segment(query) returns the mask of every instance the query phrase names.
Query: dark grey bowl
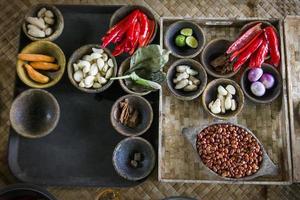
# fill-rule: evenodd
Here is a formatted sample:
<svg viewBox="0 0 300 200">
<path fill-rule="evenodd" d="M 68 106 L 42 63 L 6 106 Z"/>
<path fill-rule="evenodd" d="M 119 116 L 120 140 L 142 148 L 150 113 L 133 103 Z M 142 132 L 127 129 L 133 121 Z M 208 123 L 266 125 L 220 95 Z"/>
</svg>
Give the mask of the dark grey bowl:
<svg viewBox="0 0 300 200">
<path fill-rule="evenodd" d="M 200 27 L 200 26 L 193 22 L 189 21 L 179 21 L 170 25 L 167 30 L 164 36 L 164 43 L 168 50 L 169 49 L 174 56 L 181 58 L 192 58 L 198 55 L 202 50 L 205 43 L 205 36 L 203 31 Z M 198 41 L 198 47 L 194 49 L 193 48 L 185 47 L 177 47 L 175 44 L 175 39 L 178 34 L 180 34 L 180 30 L 184 28 L 191 28 L 193 31 L 193 35 Z"/>
<path fill-rule="evenodd" d="M 184 100 L 192 100 L 196 98 L 201 95 L 201 94 L 204 90 L 207 84 L 207 75 L 205 70 L 202 65 L 198 62 L 192 59 L 182 59 L 175 61 L 169 68 L 167 74 L 167 84 L 169 89 L 172 93 L 175 96 L 179 99 Z M 188 92 L 187 92 L 180 90 L 175 89 L 175 85 L 173 82 L 173 78 L 175 77 L 176 71 L 176 67 L 180 65 L 186 65 L 190 66 L 194 70 L 198 71 L 198 76 L 194 76 L 201 81 L 196 91 Z"/>
<path fill-rule="evenodd" d="M 262 103 L 260 104 L 269 103 L 273 101 L 280 95 L 282 88 L 282 79 L 280 73 L 272 66 L 266 63 L 263 63 L 262 66 L 263 71 L 269 73 L 273 75 L 275 79 L 275 84 L 271 89 L 267 89 L 265 95 L 261 96 L 263 97 L 258 97 L 253 94 L 252 93 L 250 89 L 251 83 L 248 79 L 248 74 L 250 70 L 250 68 L 248 68 L 244 71 L 242 75 L 240 84 L 243 91 L 246 97 L 250 99 L 252 101 L 256 103 Z"/>
<path fill-rule="evenodd" d="M 239 36 L 244 33 L 250 28 L 254 26 L 256 24 L 260 22 L 262 23 L 262 26 L 260 27 L 264 28 L 268 26 L 273 26 L 275 29 L 277 31 L 275 27 L 269 22 L 267 21 L 263 21 L 259 20 L 257 21 L 253 21 L 248 23 L 243 26 L 240 30 Z"/>
<path fill-rule="evenodd" d="M 130 95 L 132 94 L 123 96 L 116 100 L 116 101 L 112 107 L 110 116 L 112 125 L 117 132 L 125 136 L 139 136 L 146 132 L 150 127 L 152 123 L 153 119 L 153 111 L 151 106 L 149 102 L 144 98 L 140 96 L 136 95 Z M 119 122 L 118 117 L 120 115 L 119 104 L 122 101 L 127 98 L 129 100 L 129 104 L 131 104 L 138 110 L 141 120 L 138 126 L 134 128 L 130 128 L 124 125 Z"/>
<path fill-rule="evenodd" d="M 7 200 L 26 199 L 31 199 L 56 200 L 56 198 L 47 191 L 44 189 L 38 186 L 30 184 L 17 184 L 15 185 L 11 185 L 4 188 L 0 190 L 0 199 L 3 200 Z"/>
<path fill-rule="evenodd" d="M 224 39 L 216 39 L 211 41 L 204 47 L 204 48 L 201 54 L 201 62 L 208 74 L 214 77 L 221 78 L 228 78 L 234 76 L 238 71 L 237 69 L 237 71 L 226 74 L 222 74 L 216 71 L 210 64 L 211 60 L 212 61 L 219 56 L 220 56 L 225 53 L 227 49 L 231 44 L 232 43 L 228 40 Z"/>
<path fill-rule="evenodd" d="M 25 16 L 24 19 L 22 26 L 23 31 L 27 37 L 34 41 L 41 40 L 53 41 L 59 37 L 62 33 L 64 28 L 64 20 L 63 16 L 59 10 L 55 6 L 47 4 L 38 4 L 30 9 Z M 53 29 L 53 33 L 50 35 L 46 37 L 42 38 L 37 38 L 32 36 L 27 33 L 27 27 L 26 27 L 28 23 L 26 22 L 26 18 L 29 17 L 33 17 L 37 16 L 38 11 L 44 7 L 48 10 L 50 10 L 53 12 L 55 20 L 55 24 L 52 26 L 51 26 Z"/>
<path fill-rule="evenodd" d="M 30 138 L 39 138 L 48 135 L 56 126 L 59 120 L 60 114 L 60 108 L 58 103 L 55 97 L 50 93 L 44 90 L 40 89 L 28 89 L 22 93 L 16 98 L 12 104 L 10 112 L 10 121 L 12 126 L 16 132 L 25 137 Z"/>
<path fill-rule="evenodd" d="M 120 85 L 125 92 L 132 94 L 134 94 L 142 96 L 146 95 L 150 93 L 151 93 L 151 91 L 136 87 L 132 88 L 130 86 L 132 83 L 132 81 L 128 79 L 124 80 L 119 79 L 118 82 L 119 80 Z M 118 70 L 118 76 L 123 76 L 125 72 L 129 69 L 130 65 L 130 57 L 129 57 L 123 61 L 120 66 Z"/>
<path fill-rule="evenodd" d="M 109 80 L 103 87 L 95 89 L 96 88 L 85 88 L 79 87 L 78 83 L 73 79 L 73 72 L 74 74 L 73 64 L 77 62 L 85 55 L 92 53 L 92 48 L 100 48 L 100 46 L 96 44 L 87 44 L 75 50 L 69 59 L 67 66 L 67 70 L 69 79 L 74 86 L 78 89 L 84 92 L 91 93 L 99 93 L 104 91 L 110 87 L 112 85 L 113 81 L 114 80 Z M 114 64 L 114 68 L 113 77 L 116 76 L 117 72 L 117 63 L 115 58 L 107 48 L 102 48 L 109 58 L 111 58 Z"/>
<path fill-rule="evenodd" d="M 136 9 L 140 9 L 142 12 L 146 14 L 148 18 L 155 21 L 155 28 L 152 36 L 149 42 L 150 44 L 154 39 L 155 37 L 157 32 L 158 26 L 157 20 L 156 20 L 154 15 L 154 11 L 149 8 L 146 7 L 141 5 L 126 5 L 124 6 L 123 6 L 116 11 L 114 13 L 111 17 L 110 20 L 110 27 L 111 27 L 117 23 L 131 12 Z"/>
<path fill-rule="evenodd" d="M 128 180 L 135 181 L 140 180 L 146 178 L 150 174 L 154 167 L 156 158 L 155 152 L 151 144 L 146 140 L 142 138 L 138 137 L 130 137 L 125 139 L 118 143 L 114 150 L 113 155 L 112 162 L 113 160 L 113 165 L 118 174 L 124 178 Z M 133 159 L 133 155 L 138 152 L 142 154 L 142 159 L 140 167 L 134 169 L 130 164 L 130 160 Z"/>
<path fill-rule="evenodd" d="M 207 86 L 204 91 L 202 95 L 202 100 L 203 108 L 213 117 L 225 120 L 236 116 L 241 112 L 244 105 L 244 95 L 242 90 L 238 84 L 234 81 L 229 79 L 221 78 L 214 80 L 207 84 Z M 230 84 L 235 87 L 236 91 L 235 98 L 237 105 L 237 107 L 235 111 L 227 111 L 227 112 L 223 114 L 223 113 L 216 114 L 212 113 L 208 107 L 208 104 L 212 101 L 216 100 L 218 92 L 217 93 L 217 88 L 220 84 L 224 87 L 229 84 Z"/>
</svg>

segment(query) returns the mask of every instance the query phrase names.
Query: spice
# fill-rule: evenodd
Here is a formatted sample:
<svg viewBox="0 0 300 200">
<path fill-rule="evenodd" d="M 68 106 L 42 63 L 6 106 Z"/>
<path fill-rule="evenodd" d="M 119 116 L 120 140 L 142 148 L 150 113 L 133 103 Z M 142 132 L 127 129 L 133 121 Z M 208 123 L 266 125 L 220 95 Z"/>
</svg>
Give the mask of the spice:
<svg viewBox="0 0 300 200">
<path fill-rule="evenodd" d="M 119 120 L 122 124 L 128 127 L 133 128 L 137 127 L 137 126 L 139 123 L 139 114 L 138 110 L 131 105 L 129 104 L 129 100 L 127 99 L 125 99 L 121 102 L 120 102 L 119 106 L 121 110 Z"/>
<path fill-rule="evenodd" d="M 135 168 L 141 167 L 142 158 L 142 154 L 138 152 L 135 152 L 132 157 L 134 158 L 130 160 L 130 165 Z"/>
</svg>

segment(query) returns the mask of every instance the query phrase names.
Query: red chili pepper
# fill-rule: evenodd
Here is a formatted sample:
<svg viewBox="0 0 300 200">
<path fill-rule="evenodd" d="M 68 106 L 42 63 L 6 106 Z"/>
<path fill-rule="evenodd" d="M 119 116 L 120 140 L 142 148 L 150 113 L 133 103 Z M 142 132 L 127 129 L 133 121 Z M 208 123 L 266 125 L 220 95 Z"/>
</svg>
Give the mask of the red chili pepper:
<svg viewBox="0 0 300 200">
<path fill-rule="evenodd" d="M 250 44 L 258 38 L 263 32 L 263 30 L 258 30 L 260 31 L 256 32 L 256 36 L 255 34 L 254 36 L 247 44 L 237 51 L 233 52 L 230 57 L 229 60 L 231 62 L 241 53 L 246 49 L 248 48 Z"/>
<path fill-rule="evenodd" d="M 132 46 L 131 50 L 129 52 L 130 56 L 131 55 L 135 52 L 136 48 L 138 45 L 139 39 L 141 28 L 140 24 L 138 23 L 137 22 L 135 29 L 136 30 L 135 33 L 134 38 L 132 42 L 133 45 Z"/>
<path fill-rule="evenodd" d="M 123 53 L 124 51 L 126 40 L 123 40 L 121 43 L 117 44 L 113 52 L 112 53 L 113 56 L 117 56 Z"/>
<path fill-rule="evenodd" d="M 229 54 L 234 52 L 240 49 L 249 43 L 252 39 L 261 29 L 261 27 L 262 23 L 258 23 L 249 29 L 243 34 L 227 49 L 226 54 Z"/>
<path fill-rule="evenodd" d="M 256 39 L 257 40 L 252 41 L 248 48 L 243 51 L 239 56 L 237 60 L 233 65 L 233 70 L 236 71 L 246 62 L 249 58 L 259 47 L 262 43 L 263 41 L 263 37 L 261 36 Z"/>
<path fill-rule="evenodd" d="M 140 26 L 140 30 L 139 43 L 139 47 L 143 47 L 145 44 L 147 38 L 146 38 L 149 31 L 148 17 L 143 13 L 141 12 L 139 15 L 138 20 L 139 18 Z"/>
<path fill-rule="evenodd" d="M 264 29 L 265 36 L 267 40 L 270 53 L 270 63 L 275 66 L 279 66 L 280 60 L 279 44 L 278 39 L 276 32 L 272 26 L 269 26 Z"/>
<path fill-rule="evenodd" d="M 150 40 L 152 37 L 153 36 L 156 24 L 154 20 L 148 20 L 149 28 L 148 35 L 147 33 L 146 41 L 144 45 L 148 45 L 150 41 Z"/>
<path fill-rule="evenodd" d="M 268 45 L 266 40 L 264 39 L 262 43 L 258 49 L 254 52 L 255 53 L 251 55 L 249 63 L 249 67 L 252 68 L 261 67 L 261 66 L 265 59 L 267 55 L 268 51 Z"/>
</svg>

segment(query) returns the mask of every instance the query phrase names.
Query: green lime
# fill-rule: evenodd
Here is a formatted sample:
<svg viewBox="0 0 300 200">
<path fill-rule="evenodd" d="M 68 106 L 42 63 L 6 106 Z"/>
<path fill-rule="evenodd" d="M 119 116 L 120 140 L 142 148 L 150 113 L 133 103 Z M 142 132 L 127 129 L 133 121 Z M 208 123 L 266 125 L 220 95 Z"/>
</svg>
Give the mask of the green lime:
<svg viewBox="0 0 300 200">
<path fill-rule="evenodd" d="M 186 41 L 185 41 L 188 46 L 192 48 L 197 48 L 198 46 L 198 42 L 196 38 L 192 36 L 188 36 L 186 39 Z"/>
<path fill-rule="evenodd" d="M 192 36 L 193 32 L 194 31 L 190 28 L 185 28 L 181 29 L 180 33 L 185 36 Z"/>
<path fill-rule="evenodd" d="M 186 43 L 185 42 L 186 37 L 182 35 L 177 35 L 175 39 L 175 42 L 176 46 L 181 47 L 185 46 Z"/>
</svg>

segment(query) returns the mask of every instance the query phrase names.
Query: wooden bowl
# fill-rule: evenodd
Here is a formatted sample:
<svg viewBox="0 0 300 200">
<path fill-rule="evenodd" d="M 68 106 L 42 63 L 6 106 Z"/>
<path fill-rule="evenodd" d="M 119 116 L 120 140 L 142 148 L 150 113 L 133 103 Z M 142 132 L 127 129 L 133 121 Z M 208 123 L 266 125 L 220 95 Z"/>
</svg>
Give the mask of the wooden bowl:
<svg viewBox="0 0 300 200">
<path fill-rule="evenodd" d="M 207 84 L 207 75 L 205 70 L 202 65 L 198 62 L 192 59 L 180 59 L 173 63 L 169 68 L 167 74 L 167 84 L 169 89 L 173 95 L 179 99 L 184 100 L 192 100 L 196 98 L 201 95 L 201 94 L 204 90 Z M 173 80 L 175 77 L 176 71 L 176 67 L 180 65 L 187 65 L 198 72 L 199 73 L 195 77 L 201 81 L 196 91 L 188 92 L 187 92 L 180 90 L 175 89 L 175 83 L 174 85 Z"/>
<path fill-rule="evenodd" d="M 30 87 L 37 88 L 48 88 L 55 85 L 56 84 L 60 81 L 64 73 L 65 69 L 66 61 L 65 56 L 62 50 L 56 44 L 49 41 L 36 41 L 29 44 L 24 48 L 22 49 L 20 53 L 44 54 L 57 58 L 55 62 L 60 66 L 59 70 L 55 71 L 39 71 L 43 74 L 49 77 L 50 79 L 49 83 L 44 84 L 38 83 L 34 81 L 29 78 L 26 71 L 24 67 L 25 61 L 19 60 L 17 62 L 17 73 L 22 82 Z"/>
<path fill-rule="evenodd" d="M 10 121 L 13 128 L 17 133 L 25 137 L 30 138 L 39 138 L 45 136 L 49 134 L 53 131 L 57 124 L 59 120 L 60 114 L 60 108 L 58 103 L 55 97 L 50 93 L 44 90 L 38 89 L 30 89 L 25 91 L 18 96 L 17 97 L 12 104 L 10 112 Z"/>
<path fill-rule="evenodd" d="M 119 79 L 118 82 L 119 80 L 120 85 L 125 92 L 132 94 L 143 96 L 148 94 L 152 92 L 148 90 L 146 90 L 137 86 L 134 86 L 131 80 L 127 79 L 123 80 Z M 130 68 L 130 57 L 129 57 L 122 62 L 120 67 L 119 68 L 118 72 L 118 76 L 123 76 L 126 71 Z"/>
<path fill-rule="evenodd" d="M 67 66 L 68 76 L 71 83 L 78 89 L 84 92 L 91 93 L 98 93 L 102 92 L 106 90 L 112 85 L 113 81 L 114 80 L 110 80 L 104 85 L 100 88 L 94 89 L 96 88 L 85 88 L 79 87 L 79 84 L 74 80 L 73 75 L 74 73 L 73 64 L 78 62 L 84 55 L 91 54 L 92 52 L 92 48 L 100 48 L 100 46 L 96 44 L 87 44 L 75 50 L 69 59 Z M 117 72 L 117 63 L 115 58 L 107 48 L 102 48 L 109 58 L 111 58 L 114 64 L 114 68 L 113 77 L 116 76 Z"/>
<path fill-rule="evenodd" d="M 116 101 L 112 107 L 110 117 L 112 125 L 117 132 L 124 136 L 139 136 L 146 132 L 150 127 L 152 123 L 153 119 L 153 111 L 151 106 L 149 102 L 144 98 L 140 96 L 136 95 L 125 95 L 116 100 Z M 139 113 L 139 117 L 141 120 L 137 127 L 133 128 L 128 127 L 119 122 L 118 116 L 120 115 L 119 103 L 126 99 L 128 99 L 129 103 L 130 104 L 137 109 Z"/>
<path fill-rule="evenodd" d="M 112 159 L 114 168 L 119 175 L 124 178 L 131 181 L 137 181 L 146 178 L 152 171 L 155 165 L 156 156 L 153 148 L 151 144 L 146 140 L 142 138 L 138 137 L 131 137 L 124 139 L 118 143 L 114 150 Z M 133 159 L 133 155 L 138 152 L 142 154 L 142 159 L 140 167 L 136 168 L 132 167 L 130 164 L 131 159 Z"/>
<path fill-rule="evenodd" d="M 148 18 L 155 21 L 155 28 L 152 36 L 149 42 L 149 44 L 153 41 L 156 35 L 158 27 L 158 24 L 156 19 L 154 15 L 154 11 L 150 8 L 140 5 L 126 5 L 124 6 L 123 6 L 114 12 L 110 19 L 110 25 L 109 23 L 110 28 L 116 24 L 125 17 L 133 11 L 133 10 L 138 9 L 140 10 L 147 15 Z"/>
<path fill-rule="evenodd" d="M 242 90 L 238 84 L 234 81 L 229 79 L 221 78 L 213 80 L 209 83 L 208 84 L 202 95 L 202 103 L 205 110 L 211 115 L 216 118 L 223 119 L 225 120 L 236 116 L 240 113 L 244 105 L 244 95 Z M 236 91 L 236 93 L 234 96 L 235 101 L 236 99 L 237 107 L 235 111 L 226 111 L 226 113 L 222 114 L 223 113 L 217 114 L 212 113 L 208 107 L 208 104 L 212 101 L 216 100 L 218 92 L 217 91 L 218 86 L 221 85 L 225 88 L 229 84 L 235 87 Z"/>
<path fill-rule="evenodd" d="M 227 49 L 231 44 L 232 43 L 228 40 L 224 39 L 215 39 L 211 41 L 204 47 L 204 48 L 201 54 L 201 62 L 204 67 L 209 75 L 210 75 L 217 78 L 229 78 L 235 75 L 239 70 L 237 70 L 237 71 L 225 74 L 222 74 L 216 71 L 210 63 L 216 58 L 219 56 L 220 56 L 225 53 Z"/>
<path fill-rule="evenodd" d="M 200 27 L 200 26 L 193 22 L 189 21 L 179 21 L 170 25 L 166 31 L 165 35 L 164 36 L 164 43 L 167 49 L 169 49 L 173 55 L 179 58 L 193 58 L 197 56 L 202 50 L 205 43 L 205 36 L 203 31 Z M 193 35 L 198 41 L 198 47 L 194 49 L 192 48 L 181 47 L 177 47 L 175 44 L 175 39 L 178 34 L 180 34 L 180 30 L 184 28 L 191 28 L 193 31 Z"/>
<path fill-rule="evenodd" d="M 271 65 L 263 62 L 262 67 L 261 67 L 263 71 L 269 73 L 273 75 L 275 79 L 275 83 L 273 87 L 269 89 L 266 89 L 266 93 L 261 97 L 256 96 L 252 93 L 250 88 L 251 84 L 251 83 L 248 79 L 248 73 L 252 69 L 248 68 L 244 71 L 242 75 L 240 84 L 243 91 L 246 97 L 252 101 L 256 103 L 264 104 L 273 102 L 280 94 L 282 89 L 282 79 L 280 73 Z"/>
<path fill-rule="evenodd" d="M 34 41 L 42 40 L 53 41 L 59 37 L 62 33 L 64 28 L 64 21 L 63 16 L 59 10 L 55 6 L 47 4 L 38 4 L 30 9 L 25 16 L 24 19 L 22 26 L 23 31 L 28 38 Z M 45 9 L 50 10 L 53 12 L 55 21 L 55 24 L 51 26 L 53 29 L 53 33 L 47 37 L 41 38 L 34 37 L 28 34 L 27 31 L 27 25 L 26 18 L 29 17 L 37 17 L 37 14 L 41 8 L 47 8 Z"/>
</svg>

